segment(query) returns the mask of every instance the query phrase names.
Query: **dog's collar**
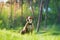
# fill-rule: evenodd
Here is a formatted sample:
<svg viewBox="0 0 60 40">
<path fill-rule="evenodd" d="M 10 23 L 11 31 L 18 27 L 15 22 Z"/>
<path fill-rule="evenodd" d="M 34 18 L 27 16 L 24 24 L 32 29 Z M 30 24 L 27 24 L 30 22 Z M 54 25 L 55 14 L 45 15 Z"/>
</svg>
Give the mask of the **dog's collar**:
<svg viewBox="0 0 60 40">
<path fill-rule="evenodd" d="M 28 25 L 32 25 L 32 23 L 28 23 Z"/>
</svg>

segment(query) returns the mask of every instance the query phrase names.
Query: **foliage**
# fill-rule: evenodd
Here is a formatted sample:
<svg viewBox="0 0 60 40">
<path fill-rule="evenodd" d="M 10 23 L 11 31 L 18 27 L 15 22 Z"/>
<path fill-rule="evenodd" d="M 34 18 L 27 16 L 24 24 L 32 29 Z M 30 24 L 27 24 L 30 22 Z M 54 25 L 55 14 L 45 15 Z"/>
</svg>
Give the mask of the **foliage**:
<svg viewBox="0 0 60 40">
<path fill-rule="evenodd" d="M 16 10 L 16 17 L 14 18 L 14 15 L 15 15 L 14 12 L 14 5 L 12 5 L 12 22 L 11 23 L 13 25 L 12 29 L 16 29 L 24 26 L 26 22 L 26 17 L 28 16 L 32 16 L 32 14 L 29 4 L 25 1 L 27 0 L 22 0 L 24 1 L 23 6 L 23 11 L 22 9 L 23 13 L 23 21 L 21 23 L 20 19 L 21 21 L 21 13 L 22 15 L 20 8 Z M 58 14 L 57 7 L 55 4 L 55 1 L 54 0 L 50 0 L 50 2 L 48 8 L 50 8 L 50 12 L 49 10 L 48 12 L 47 16 L 48 14 L 47 21 L 47 25 L 49 28 L 53 26 L 53 23 L 55 26 L 55 24 L 58 25 L 57 22 L 57 14 L 58 16 L 57 12 Z M 9 19 L 10 15 L 11 8 L 9 7 L 3 7 L 1 12 L 0 15 L 0 28 L 4 29 L 2 28 L 11 29 L 9 26 L 10 26 L 10 25 L 9 21 L 10 23 L 11 19 Z M 33 0 L 34 2 L 33 1 L 34 14 L 34 18 L 33 22 L 35 26 L 35 29 L 37 24 L 39 12 L 39 2 L 37 0 Z M 43 8 L 43 15 L 42 19 L 41 28 L 43 26 L 44 27 L 45 16 L 46 12 L 45 14 L 46 9 L 45 12 Z M 60 2 L 60 1 L 59 1 L 56 0 L 57 4 L 59 4 L 60 4 L 59 2 Z M 58 27 L 54 27 L 57 28 L 56 30 L 60 28 Z M 48 25 L 52 25 L 52 26 L 49 27 Z M 14 19 L 15 19 L 15 23 L 14 20 Z M 58 6 L 59 6 L 60 5 L 58 5 Z"/>
</svg>

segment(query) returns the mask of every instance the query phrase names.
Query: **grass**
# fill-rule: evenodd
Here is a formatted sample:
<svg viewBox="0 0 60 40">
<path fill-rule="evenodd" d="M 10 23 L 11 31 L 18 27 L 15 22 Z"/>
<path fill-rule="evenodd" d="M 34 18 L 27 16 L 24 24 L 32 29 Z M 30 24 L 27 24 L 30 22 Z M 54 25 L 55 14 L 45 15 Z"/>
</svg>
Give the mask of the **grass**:
<svg viewBox="0 0 60 40">
<path fill-rule="evenodd" d="M 0 30 L 0 40 L 60 40 L 60 35 L 49 35 L 46 33 L 42 34 L 44 33 L 38 34 L 33 33 L 32 35 L 30 34 L 21 35 L 20 33 L 14 32 L 10 30 Z"/>
</svg>

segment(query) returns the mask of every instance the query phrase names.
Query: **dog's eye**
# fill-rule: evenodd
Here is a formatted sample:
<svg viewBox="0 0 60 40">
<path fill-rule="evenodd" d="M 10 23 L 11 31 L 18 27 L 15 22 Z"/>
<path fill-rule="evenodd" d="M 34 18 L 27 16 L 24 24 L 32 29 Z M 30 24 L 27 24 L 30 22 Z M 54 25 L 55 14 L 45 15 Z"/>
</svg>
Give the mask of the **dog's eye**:
<svg viewBox="0 0 60 40">
<path fill-rule="evenodd" d="M 29 21 L 28 18 L 27 21 Z"/>
<path fill-rule="evenodd" d="M 31 19 L 33 18 L 28 18 Z"/>
</svg>

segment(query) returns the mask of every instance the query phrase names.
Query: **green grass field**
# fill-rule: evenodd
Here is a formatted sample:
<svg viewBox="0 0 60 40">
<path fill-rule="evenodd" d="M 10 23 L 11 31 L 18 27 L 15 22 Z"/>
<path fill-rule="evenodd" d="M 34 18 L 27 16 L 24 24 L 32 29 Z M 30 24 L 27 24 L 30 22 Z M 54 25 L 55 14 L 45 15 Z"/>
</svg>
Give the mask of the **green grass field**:
<svg viewBox="0 0 60 40">
<path fill-rule="evenodd" d="M 0 40 L 60 40 L 60 35 L 49 35 L 46 33 L 44 34 L 40 33 L 42 34 L 37 34 L 33 33 L 32 35 L 30 34 L 20 35 L 22 34 L 15 32 L 11 31 L 7 30 L 9 31 L 5 30 L 0 30 Z"/>
</svg>

